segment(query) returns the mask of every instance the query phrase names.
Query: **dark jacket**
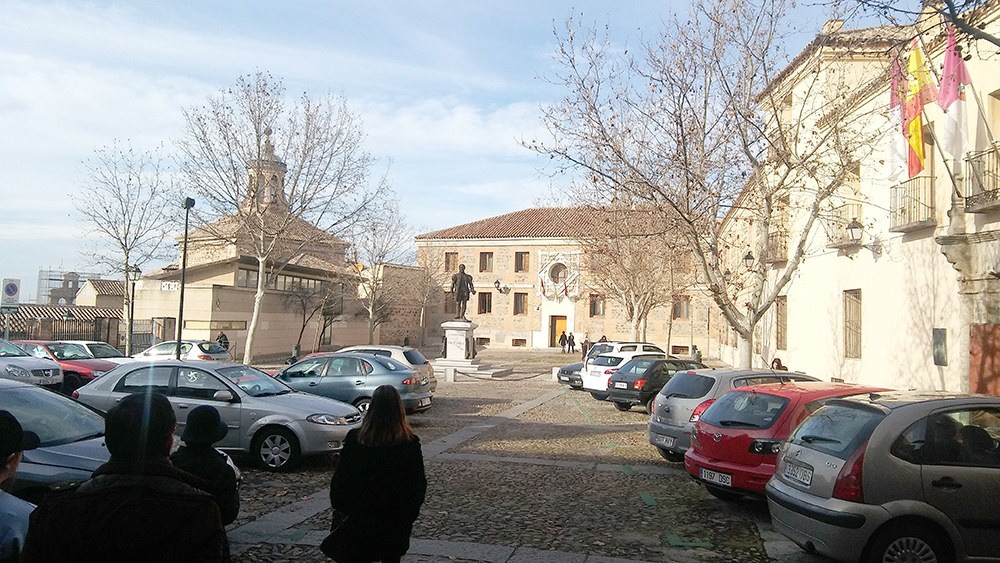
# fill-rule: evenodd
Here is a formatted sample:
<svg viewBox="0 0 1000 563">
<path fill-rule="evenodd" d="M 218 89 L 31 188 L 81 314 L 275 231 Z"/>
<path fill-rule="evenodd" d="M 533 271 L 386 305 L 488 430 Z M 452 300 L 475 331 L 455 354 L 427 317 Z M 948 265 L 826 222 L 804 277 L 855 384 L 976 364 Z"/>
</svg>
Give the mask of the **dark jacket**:
<svg viewBox="0 0 1000 563">
<path fill-rule="evenodd" d="M 425 496 L 427 484 L 419 440 L 415 435 L 412 441 L 393 446 L 381 447 L 366 447 L 357 441 L 358 429 L 348 432 L 331 485 L 331 505 L 345 514 L 348 537 L 357 538 L 356 547 L 363 557 L 377 558 L 402 556 L 409 548 L 409 537 Z"/>
<path fill-rule="evenodd" d="M 236 475 L 233 469 L 226 461 L 222 454 L 210 445 L 186 445 L 181 447 L 169 457 L 175 467 L 208 481 L 215 485 L 216 490 L 214 495 L 219 506 L 222 523 L 224 527 L 236 520 L 239 511 L 240 501 L 238 485 Z"/>
<path fill-rule="evenodd" d="M 76 492 L 48 496 L 31 515 L 21 562 L 103 563 L 136 562 L 157 563 L 194 562 L 227 562 L 229 557 L 225 553 L 225 531 L 221 523 L 218 506 L 210 494 L 198 488 L 202 481 L 173 467 L 165 456 L 136 469 L 114 461 L 103 464 Z"/>
</svg>

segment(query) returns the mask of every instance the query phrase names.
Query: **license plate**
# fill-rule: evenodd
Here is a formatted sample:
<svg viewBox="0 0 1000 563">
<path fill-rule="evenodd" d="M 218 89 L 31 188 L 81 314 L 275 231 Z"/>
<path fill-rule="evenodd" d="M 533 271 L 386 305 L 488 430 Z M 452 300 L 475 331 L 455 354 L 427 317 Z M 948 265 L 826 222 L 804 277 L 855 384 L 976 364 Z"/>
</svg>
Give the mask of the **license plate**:
<svg viewBox="0 0 1000 563">
<path fill-rule="evenodd" d="M 431 399 L 429 398 L 424 398 L 419 400 L 419 406 L 423 406 L 430 405 L 431 403 Z"/>
<path fill-rule="evenodd" d="M 784 476 L 790 479 L 798 482 L 809 487 L 813 474 L 813 470 L 809 468 L 796 465 L 787 462 L 784 469 Z"/>
<path fill-rule="evenodd" d="M 732 476 L 729 474 L 719 472 L 703 468 L 700 468 L 699 473 L 701 479 L 719 485 L 730 487 L 732 486 Z"/>
<path fill-rule="evenodd" d="M 614 388 L 621 389 L 625 389 L 629 388 L 627 382 L 616 381 L 615 383 L 614 381 Z"/>
<path fill-rule="evenodd" d="M 557 378 L 561 381 L 568 381 L 571 379 L 567 376 L 563 376 L 561 375 Z"/>
<path fill-rule="evenodd" d="M 666 447 L 673 447 L 675 443 L 675 438 L 671 436 L 659 435 L 654 435 L 654 442 L 659 445 L 662 445 Z"/>
</svg>

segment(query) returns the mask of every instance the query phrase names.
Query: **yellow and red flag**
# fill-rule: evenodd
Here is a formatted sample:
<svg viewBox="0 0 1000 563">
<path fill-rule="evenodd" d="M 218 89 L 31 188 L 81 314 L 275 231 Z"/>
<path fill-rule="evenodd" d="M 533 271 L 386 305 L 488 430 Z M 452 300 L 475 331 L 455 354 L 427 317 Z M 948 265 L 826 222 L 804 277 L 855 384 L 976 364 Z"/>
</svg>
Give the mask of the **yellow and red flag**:
<svg viewBox="0 0 1000 563">
<path fill-rule="evenodd" d="M 913 178 L 925 168 L 922 115 L 924 105 L 933 102 L 937 99 L 937 90 L 934 84 L 917 41 L 915 38 L 912 43 L 908 61 L 908 85 L 905 104 L 903 125 L 908 141 L 908 163 L 909 177 Z"/>
</svg>

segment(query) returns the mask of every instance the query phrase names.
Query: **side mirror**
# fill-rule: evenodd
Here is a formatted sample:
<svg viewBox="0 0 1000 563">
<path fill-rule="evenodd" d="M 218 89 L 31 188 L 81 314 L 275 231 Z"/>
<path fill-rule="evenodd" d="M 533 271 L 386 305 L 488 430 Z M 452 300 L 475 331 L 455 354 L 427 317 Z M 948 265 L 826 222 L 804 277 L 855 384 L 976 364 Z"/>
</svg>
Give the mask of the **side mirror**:
<svg viewBox="0 0 1000 563">
<path fill-rule="evenodd" d="M 230 402 L 234 400 L 234 396 L 231 391 L 225 390 L 221 390 L 214 393 L 213 400 L 221 401 L 226 402 Z"/>
</svg>

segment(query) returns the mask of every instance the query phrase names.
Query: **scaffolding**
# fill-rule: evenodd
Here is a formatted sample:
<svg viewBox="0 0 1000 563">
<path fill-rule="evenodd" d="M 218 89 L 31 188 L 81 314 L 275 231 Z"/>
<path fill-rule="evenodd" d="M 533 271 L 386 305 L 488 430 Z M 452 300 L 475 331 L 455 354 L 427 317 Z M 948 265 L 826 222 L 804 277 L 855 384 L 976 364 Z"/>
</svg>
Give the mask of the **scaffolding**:
<svg viewBox="0 0 1000 563">
<path fill-rule="evenodd" d="M 36 304 L 58 306 L 75 306 L 76 293 L 85 282 L 92 279 L 97 280 L 102 279 L 103 274 L 54 270 L 39 270 L 37 283 Z"/>
</svg>

